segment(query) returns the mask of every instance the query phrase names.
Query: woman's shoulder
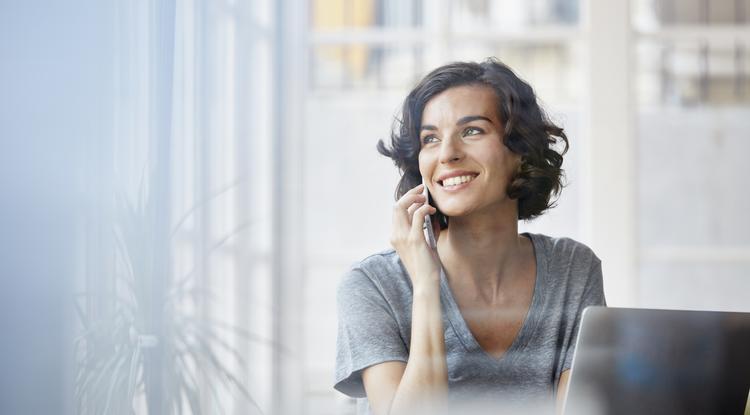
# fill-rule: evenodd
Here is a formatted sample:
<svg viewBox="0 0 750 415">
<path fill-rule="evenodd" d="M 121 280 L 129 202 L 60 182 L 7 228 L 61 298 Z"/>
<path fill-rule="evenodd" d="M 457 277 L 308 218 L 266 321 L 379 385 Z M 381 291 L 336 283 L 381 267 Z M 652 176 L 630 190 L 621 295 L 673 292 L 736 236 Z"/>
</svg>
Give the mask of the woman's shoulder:
<svg viewBox="0 0 750 415">
<path fill-rule="evenodd" d="M 411 283 L 398 255 L 393 248 L 380 251 L 369 255 L 351 265 L 340 281 L 339 287 L 350 287 L 373 286 L 382 292 L 396 290 L 400 291 L 407 288 Z"/>
<path fill-rule="evenodd" d="M 531 236 L 542 248 L 543 253 L 542 272 L 545 277 L 542 281 L 548 295 L 566 299 L 565 304 L 578 304 L 587 292 L 592 292 L 591 287 L 602 287 L 601 261 L 590 247 L 583 243 L 569 237 L 554 237 L 538 234 Z"/>
<path fill-rule="evenodd" d="M 352 264 L 351 268 L 371 271 L 383 268 L 399 266 L 400 260 L 397 253 L 393 248 L 389 248 L 368 255 Z"/>
<path fill-rule="evenodd" d="M 591 248 L 584 243 L 568 237 L 560 237 L 550 236 L 543 234 L 536 234 L 528 233 L 534 242 L 535 247 L 541 247 L 548 259 L 573 259 L 579 261 L 599 261 L 599 259 Z"/>
<path fill-rule="evenodd" d="M 590 247 L 583 243 L 569 237 L 556 237 L 540 234 L 531 234 L 537 248 L 538 263 L 540 264 L 545 275 L 554 276 L 547 281 L 553 284 L 584 285 L 588 284 L 591 277 L 601 269 L 601 261 Z"/>
</svg>

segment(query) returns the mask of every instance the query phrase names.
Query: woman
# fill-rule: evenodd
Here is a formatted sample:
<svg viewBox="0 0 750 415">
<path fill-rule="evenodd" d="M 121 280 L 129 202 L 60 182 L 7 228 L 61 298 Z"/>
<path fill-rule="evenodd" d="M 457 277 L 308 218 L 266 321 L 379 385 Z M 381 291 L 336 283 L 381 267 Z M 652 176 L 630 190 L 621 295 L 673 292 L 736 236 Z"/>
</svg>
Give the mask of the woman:
<svg viewBox="0 0 750 415">
<path fill-rule="evenodd" d="M 517 223 L 543 214 L 561 189 L 562 157 L 569 145 L 563 130 L 550 122 L 539 107 L 533 89 L 499 61 L 491 58 L 481 63 L 454 63 L 438 68 L 426 76 L 407 96 L 390 147 L 379 141 L 378 150 L 393 160 L 403 174 L 396 193 L 391 236 L 392 249 L 367 257 L 342 278 L 338 292 L 339 327 L 337 343 L 336 390 L 361 399 L 359 413 L 391 414 L 412 412 L 415 408 L 434 414 L 452 405 L 520 409 L 517 405 L 543 407 L 557 395 L 558 409 L 566 387 L 581 313 L 587 305 L 605 305 L 600 261 L 587 246 L 570 239 L 518 233 Z M 426 215 L 431 215 L 437 245 L 433 251 L 422 234 Z M 429 190 L 430 200 L 423 197 L 423 185 Z M 562 145 L 562 152 L 554 151 L 554 144 Z"/>
</svg>

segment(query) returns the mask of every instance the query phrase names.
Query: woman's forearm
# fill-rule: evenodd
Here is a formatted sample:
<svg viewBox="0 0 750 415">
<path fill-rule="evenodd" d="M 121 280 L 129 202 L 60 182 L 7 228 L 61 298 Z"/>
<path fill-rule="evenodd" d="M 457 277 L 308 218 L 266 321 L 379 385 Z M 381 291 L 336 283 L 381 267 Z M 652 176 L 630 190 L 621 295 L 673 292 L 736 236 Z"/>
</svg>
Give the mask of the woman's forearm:
<svg viewBox="0 0 750 415">
<path fill-rule="evenodd" d="M 440 299 L 440 281 L 438 276 L 414 286 L 414 292 L 412 306 L 412 322 L 409 358 L 405 371 L 392 401 L 390 415 L 407 413 L 412 414 L 417 407 L 430 413 L 440 412 L 441 408 L 444 404 L 448 388 L 448 376 L 442 314 Z"/>
</svg>

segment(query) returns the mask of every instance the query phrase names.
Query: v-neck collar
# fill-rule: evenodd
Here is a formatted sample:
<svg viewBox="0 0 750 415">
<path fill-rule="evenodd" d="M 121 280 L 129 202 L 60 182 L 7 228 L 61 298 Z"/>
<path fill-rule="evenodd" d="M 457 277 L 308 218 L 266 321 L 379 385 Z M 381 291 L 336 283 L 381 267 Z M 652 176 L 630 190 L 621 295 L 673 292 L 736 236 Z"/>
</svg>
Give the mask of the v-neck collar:
<svg viewBox="0 0 750 415">
<path fill-rule="evenodd" d="M 533 293 L 531 302 L 523 323 L 512 343 L 500 357 L 496 358 L 485 351 L 480 345 L 470 330 L 462 315 L 448 283 L 444 270 L 441 268 L 441 290 L 448 320 L 460 340 L 470 353 L 477 353 L 496 364 L 500 365 L 513 360 L 518 351 L 525 347 L 536 328 L 543 313 L 539 309 L 543 302 L 541 288 L 543 279 L 547 277 L 544 247 L 538 235 L 527 233 L 521 233 L 530 237 L 533 247 L 536 266 L 536 273 Z"/>
</svg>

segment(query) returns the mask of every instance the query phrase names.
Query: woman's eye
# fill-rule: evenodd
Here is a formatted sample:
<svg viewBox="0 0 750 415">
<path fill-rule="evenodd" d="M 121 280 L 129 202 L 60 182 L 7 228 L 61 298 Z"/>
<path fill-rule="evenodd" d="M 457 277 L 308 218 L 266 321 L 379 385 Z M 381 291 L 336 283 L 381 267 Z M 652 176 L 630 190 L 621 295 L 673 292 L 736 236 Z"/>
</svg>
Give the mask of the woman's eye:
<svg viewBox="0 0 750 415">
<path fill-rule="evenodd" d="M 476 127 L 469 127 L 465 129 L 464 132 L 463 136 L 468 136 L 480 134 L 483 132 L 482 130 Z"/>
<path fill-rule="evenodd" d="M 429 136 L 424 136 L 422 139 L 422 143 L 425 144 L 427 144 L 437 140 L 437 138 L 433 135 L 427 135 Z"/>
</svg>

